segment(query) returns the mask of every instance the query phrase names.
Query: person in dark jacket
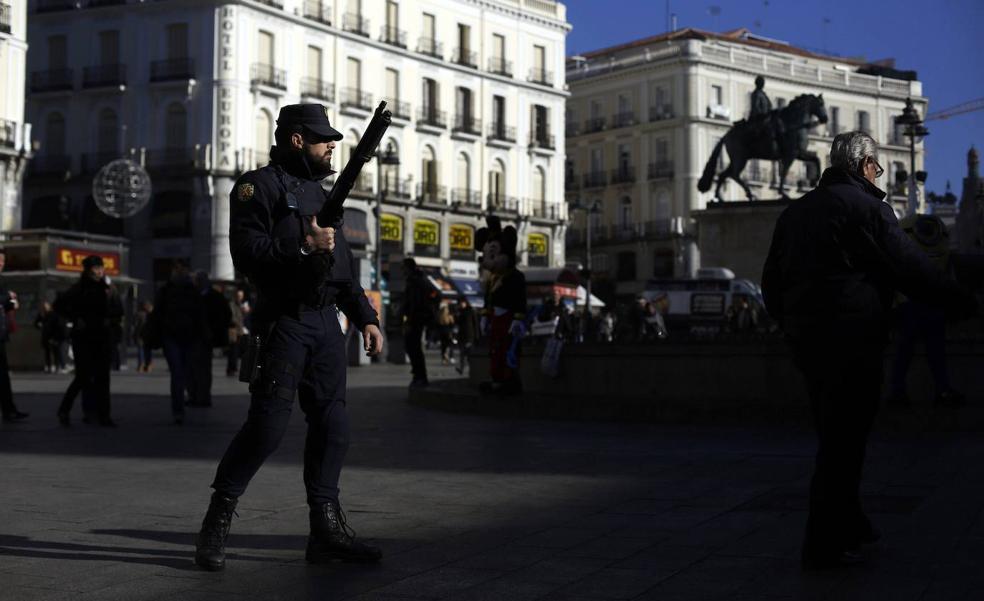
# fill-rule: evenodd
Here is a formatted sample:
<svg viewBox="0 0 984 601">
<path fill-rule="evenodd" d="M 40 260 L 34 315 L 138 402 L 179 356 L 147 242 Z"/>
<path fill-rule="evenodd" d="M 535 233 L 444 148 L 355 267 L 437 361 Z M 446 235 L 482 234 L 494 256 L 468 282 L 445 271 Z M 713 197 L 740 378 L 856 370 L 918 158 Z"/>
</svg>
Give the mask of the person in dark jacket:
<svg viewBox="0 0 984 601">
<path fill-rule="evenodd" d="M 39 329 L 41 336 L 41 344 L 44 355 L 46 373 L 56 373 L 65 371 L 65 362 L 62 348 L 66 335 L 66 330 L 64 320 L 60 315 L 53 310 L 50 302 L 44 300 L 34 321 L 35 328 Z"/>
<path fill-rule="evenodd" d="M 810 490 L 810 507 L 802 553 L 804 568 L 831 567 L 863 561 L 859 547 L 880 537 L 860 506 L 859 489 L 867 439 L 878 406 L 891 303 L 897 290 L 965 316 L 976 311 L 974 298 L 946 279 L 901 230 L 891 206 L 882 201 L 886 194 L 874 184 L 883 171 L 878 164 L 876 142 L 867 134 L 854 131 L 836 135 L 831 148 L 831 166 L 823 174 L 817 188 L 792 203 L 779 216 L 761 280 L 768 313 L 779 321 L 789 342 L 795 363 L 805 376 L 818 438 L 816 464 Z"/>
<path fill-rule="evenodd" d="M 478 329 L 478 318 L 472 306 L 468 301 L 466 297 L 462 296 L 458 298 L 458 311 L 456 321 L 458 329 L 457 336 L 457 345 L 459 353 L 459 360 L 455 368 L 459 374 L 463 374 L 468 364 L 468 357 L 471 349 L 477 337 Z"/>
<path fill-rule="evenodd" d="M 436 304 L 434 300 L 436 292 L 414 259 L 407 257 L 403 262 L 406 280 L 403 305 L 404 337 L 406 352 L 411 361 L 412 379 L 410 387 L 426 387 L 428 383 L 427 369 L 422 344 L 424 329 L 432 327 L 435 322 Z"/>
<path fill-rule="evenodd" d="M 360 285 L 354 256 L 342 228 L 342 205 L 324 206 L 328 197 L 321 180 L 331 174 L 330 161 L 335 145 L 343 136 L 331 127 L 324 106 L 315 104 L 287 105 L 280 110 L 270 164 L 241 176 L 231 194 L 229 240 L 234 266 L 256 286 L 257 302 L 252 316 L 253 334 L 260 340 L 259 359 L 251 359 L 250 409 L 245 423 L 231 443 L 221 461 L 212 484 L 214 492 L 197 539 L 195 561 L 202 568 L 216 572 L 225 566 L 225 543 L 237 501 L 267 457 L 276 449 L 286 430 L 296 395 L 308 425 L 304 456 L 304 481 L 309 509 L 310 532 L 305 557 L 309 563 L 341 561 L 371 563 L 381 560 L 381 550 L 356 538 L 339 503 L 339 477 L 349 443 L 350 429 L 346 404 L 346 357 L 338 310 L 362 333 L 366 353 L 372 357 L 382 352 L 383 340 L 377 315 Z"/>
<path fill-rule="evenodd" d="M 176 261 L 172 269 L 169 281 L 159 290 L 154 304 L 155 318 L 159 320 L 163 350 L 170 373 L 170 388 L 172 416 L 176 425 L 183 424 L 186 391 L 190 402 L 194 401 L 194 389 L 195 375 L 193 368 L 195 357 L 200 355 L 200 347 L 208 344 L 209 338 L 202 295 L 193 282 L 188 266 L 180 261 Z"/>
<path fill-rule="evenodd" d="M 12 291 L 8 291 L 4 286 L 0 285 L 0 335 L 0 410 L 3 422 L 15 422 L 27 418 L 29 414 L 18 409 L 14 403 L 9 374 L 9 368 L 6 351 L 6 344 L 9 340 L 10 332 L 8 325 L 8 313 L 15 311 L 18 307 L 17 295 Z M 2 272 L 5 265 L 5 250 L 0 246 L 0 272 Z"/>
<path fill-rule="evenodd" d="M 192 387 L 189 392 L 191 397 L 189 405 L 203 407 L 211 406 L 212 370 L 213 348 L 226 348 L 229 344 L 229 329 L 232 319 L 232 312 L 228 301 L 223 294 L 212 286 L 208 273 L 200 271 L 195 273 L 195 285 L 200 295 L 204 315 L 205 329 L 199 339 L 192 358 Z"/>
<path fill-rule="evenodd" d="M 83 272 L 77 282 L 55 300 L 54 310 L 72 323 L 71 340 L 75 363 L 74 377 L 63 397 L 58 413 L 59 422 L 65 426 L 70 425 L 70 414 L 75 398 L 81 391 L 83 395 L 83 422 L 92 419 L 86 404 L 87 398 L 94 405 L 91 410 L 102 426 L 115 427 L 116 423 L 111 419 L 110 376 L 112 349 L 112 323 L 123 316 L 123 307 L 121 301 L 113 292 L 105 278 L 104 267 L 101 257 L 93 255 L 83 260 Z"/>
</svg>

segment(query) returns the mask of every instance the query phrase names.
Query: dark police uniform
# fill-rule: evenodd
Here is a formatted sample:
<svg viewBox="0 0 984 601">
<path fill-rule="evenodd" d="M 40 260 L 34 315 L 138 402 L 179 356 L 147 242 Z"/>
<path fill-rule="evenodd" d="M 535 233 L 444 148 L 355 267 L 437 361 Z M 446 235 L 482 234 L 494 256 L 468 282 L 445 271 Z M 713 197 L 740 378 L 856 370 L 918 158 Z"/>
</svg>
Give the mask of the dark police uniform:
<svg viewBox="0 0 984 601">
<path fill-rule="evenodd" d="M 199 540 L 198 564 L 207 569 L 222 569 L 223 557 L 201 555 L 211 516 L 227 533 L 232 508 L 264 460 L 276 449 L 286 429 L 296 391 L 309 427 L 304 458 L 304 481 L 312 514 L 312 539 L 317 528 L 339 526 L 344 535 L 344 516 L 338 508 L 338 479 L 349 442 L 349 424 L 345 405 L 346 355 L 337 313 L 339 309 L 361 330 L 379 320 L 357 280 L 353 256 L 341 228 L 341 210 L 335 222 L 335 245 L 332 256 L 302 252 L 307 219 L 320 211 L 327 197 L 320 182 L 297 153 L 289 153 L 273 148 L 271 165 L 244 174 L 237 182 L 230 199 L 230 247 L 235 266 L 257 287 L 257 301 L 252 317 L 255 331 L 263 338 L 260 377 L 250 386 L 251 402 L 247 420 L 222 458 L 212 486 L 216 491 Z M 277 122 L 281 126 L 299 123 L 321 137 L 336 140 L 343 136 L 331 127 L 321 105 L 293 105 L 282 108 Z M 314 515 L 327 506 L 333 513 L 319 522 Z M 379 558 L 359 556 L 338 558 L 372 561 Z M 308 559 L 312 561 L 312 543 L 309 539 Z M 216 496 L 230 502 L 216 503 Z"/>
</svg>

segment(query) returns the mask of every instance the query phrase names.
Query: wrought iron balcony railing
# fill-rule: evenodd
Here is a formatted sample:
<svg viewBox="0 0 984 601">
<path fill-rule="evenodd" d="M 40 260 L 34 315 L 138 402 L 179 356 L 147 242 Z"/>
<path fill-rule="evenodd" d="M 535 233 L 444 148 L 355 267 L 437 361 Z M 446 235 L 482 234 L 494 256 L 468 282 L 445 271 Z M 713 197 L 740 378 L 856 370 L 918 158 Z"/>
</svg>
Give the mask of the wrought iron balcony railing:
<svg viewBox="0 0 984 601">
<path fill-rule="evenodd" d="M 437 58 L 443 59 L 443 44 L 430 37 L 421 37 L 418 39 L 417 52 L 423 54 Z"/>
<path fill-rule="evenodd" d="M 43 13 L 64 11 L 78 9 L 78 4 L 77 0 L 37 0 L 35 4 L 35 13 Z"/>
<path fill-rule="evenodd" d="M 489 125 L 488 139 L 514 143 L 516 140 L 516 127 L 508 126 L 503 123 L 494 121 Z"/>
<path fill-rule="evenodd" d="M 429 126 L 441 128 L 447 128 L 447 116 L 446 112 L 432 107 L 424 106 L 418 112 L 418 123 Z"/>
<path fill-rule="evenodd" d="M 657 121 L 674 118 L 674 115 L 672 105 L 666 104 L 667 105 L 653 106 L 649 107 L 649 121 Z"/>
<path fill-rule="evenodd" d="M 648 171 L 648 179 L 671 178 L 674 174 L 674 165 L 672 160 L 662 160 L 650 163 L 649 162 Z"/>
<path fill-rule="evenodd" d="M 406 32 L 397 28 L 388 26 L 382 26 L 379 41 L 401 48 L 407 49 Z"/>
<path fill-rule="evenodd" d="M 539 68 L 531 68 L 528 81 L 539 84 L 549 86 L 553 86 L 553 75 L 551 71 Z"/>
<path fill-rule="evenodd" d="M 582 178 L 584 188 L 590 188 L 603 187 L 607 185 L 607 179 L 604 171 L 593 171 L 583 174 Z"/>
<path fill-rule="evenodd" d="M 327 82 L 319 78 L 309 77 L 305 77 L 300 80 L 301 88 L 301 96 L 309 98 L 319 99 L 328 102 L 333 102 L 335 95 L 335 84 Z"/>
<path fill-rule="evenodd" d="M 85 67 L 83 73 L 83 88 L 91 88 L 126 85 L 126 65 L 120 64 L 113 64 L 109 65 L 98 65 Z"/>
<path fill-rule="evenodd" d="M 584 129 L 584 133 L 588 134 L 604 130 L 605 128 L 606 119 L 603 117 L 599 117 L 595 118 L 590 118 L 585 121 Z"/>
<path fill-rule="evenodd" d="M 286 90 L 286 74 L 283 69 L 279 69 L 271 65 L 260 63 L 254 63 L 251 68 L 251 83 L 254 85 L 262 85 L 277 89 Z"/>
<path fill-rule="evenodd" d="M 0 32 L 7 33 L 11 33 L 12 27 L 12 23 L 11 6 L 5 3 L 0 3 Z"/>
<path fill-rule="evenodd" d="M 447 205 L 447 190 L 446 186 L 430 182 L 425 182 L 417 184 L 417 199 L 421 204 L 442 205 Z"/>
<path fill-rule="evenodd" d="M 513 63 L 501 57 L 491 57 L 488 62 L 488 71 L 492 73 L 508 77 L 513 77 Z"/>
<path fill-rule="evenodd" d="M 17 125 L 15 121 L 4 119 L 0 119 L 0 147 L 13 148 L 15 147 Z"/>
<path fill-rule="evenodd" d="M 480 120 L 469 114 L 459 114 L 461 113 L 455 115 L 454 124 L 452 128 L 452 132 L 459 132 L 477 136 L 481 136 L 482 129 Z"/>
<path fill-rule="evenodd" d="M 50 155 L 42 154 L 32 158 L 29 164 L 29 169 L 32 175 L 46 175 L 63 174 L 70 171 L 71 163 L 71 156 L 63 154 Z"/>
<path fill-rule="evenodd" d="M 541 132 L 533 131 L 530 135 L 530 146 L 552 150 L 556 149 L 555 136 Z"/>
<path fill-rule="evenodd" d="M 331 25 L 331 7 L 320 0 L 305 0 L 303 10 L 303 16 L 308 19 L 327 25 Z"/>
<path fill-rule="evenodd" d="M 636 175 L 634 166 L 628 165 L 624 165 L 612 170 L 610 179 L 611 183 L 615 184 L 634 183 L 636 180 Z"/>
<path fill-rule="evenodd" d="M 372 95 L 357 88 L 346 87 L 341 89 L 341 106 L 344 108 L 356 108 L 364 110 L 372 110 Z"/>
<path fill-rule="evenodd" d="M 633 111 L 624 111 L 613 115 L 612 120 L 613 127 L 617 128 L 629 126 L 636 124 L 635 116 Z"/>
<path fill-rule="evenodd" d="M 492 211 L 519 213 L 519 199 L 515 197 L 498 194 L 488 194 L 486 198 L 486 209 Z"/>
<path fill-rule="evenodd" d="M 369 37 L 369 20 L 363 17 L 358 13 L 350 13 L 352 12 L 343 14 L 343 30 L 367 37 Z"/>
<path fill-rule="evenodd" d="M 453 188 L 451 191 L 451 200 L 452 204 L 464 207 L 479 209 L 481 208 L 481 195 L 479 191 L 466 188 Z"/>
<path fill-rule="evenodd" d="M 53 70 L 48 70 L 32 72 L 30 88 L 32 92 L 47 92 L 73 89 L 73 69 L 55 69 Z"/>
<path fill-rule="evenodd" d="M 469 48 L 456 47 L 453 52 L 452 58 L 452 62 L 457 64 L 478 69 L 477 57 L 477 53 L 468 49 Z"/>
<path fill-rule="evenodd" d="M 151 68 L 150 81 L 155 82 L 193 79 L 195 75 L 194 59 L 190 58 L 179 58 L 177 59 L 165 59 L 152 61 Z"/>
<path fill-rule="evenodd" d="M 396 100 L 388 101 L 388 108 L 392 113 L 392 117 L 406 120 L 410 120 L 412 116 L 411 106 L 409 102 Z"/>
</svg>

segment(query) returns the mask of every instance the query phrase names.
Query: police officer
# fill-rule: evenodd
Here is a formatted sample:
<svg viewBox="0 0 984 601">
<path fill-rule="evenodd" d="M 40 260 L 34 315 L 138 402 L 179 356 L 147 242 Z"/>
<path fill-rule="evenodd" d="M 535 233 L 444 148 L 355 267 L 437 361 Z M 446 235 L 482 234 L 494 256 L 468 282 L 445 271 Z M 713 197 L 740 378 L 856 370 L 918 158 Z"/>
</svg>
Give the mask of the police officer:
<svg viewBox="0 0 984 601">
<path fill-rule="evenodd" d="M 357 280 L 352 255 L 341 229 L 341 207 L 331 222 L 322 228 L 316 217 L 327 197 L 320 181 L 332 173 L 329 159 L 342 134 L 330 126 L 324 107 L 315 103 L 283 106 L 278 117 L 270 165 L 242 175 L 231 194 L 230 244 L 234 265 L 256 285 L 257 301 L 252 315 L 255 333 L 261 337 L 260 370 L 250 387 L 251 399 L 247 420 L 221 459 L 212 487 L 214 492 L 197 541 L 196 564 L 213 572 L 224 568 L 224 548 L 237 500 L 265 459 L 276 449 L 286 429 L 296 391 L 308 425 L 304 462 L 304 480 L 310 512 L 310 532 L 306 553 L 307 562 L 320 563 L 338 559 L 353 562 L 378 562 L 382 551 L 356 539 L 339 504 L 338 479 L 349 441 L 349 424 L 345 405 L 346 363 L 344 340 L 336 313 L 339 308 L 363 333 L 367 354 L 379 355 L 383 342 L 376 315 Z"/>
</svg>

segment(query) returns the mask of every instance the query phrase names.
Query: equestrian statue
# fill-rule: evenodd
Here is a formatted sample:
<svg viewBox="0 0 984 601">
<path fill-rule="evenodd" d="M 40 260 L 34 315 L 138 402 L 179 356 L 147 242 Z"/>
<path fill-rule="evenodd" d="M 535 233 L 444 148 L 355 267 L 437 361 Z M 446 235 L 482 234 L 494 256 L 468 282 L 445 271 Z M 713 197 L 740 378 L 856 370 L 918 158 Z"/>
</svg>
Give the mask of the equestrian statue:
<svg viewBox="0 0 984 601">
<path fill-rule="evenodd" d="M 804 94 L 796 97 L 786 106 L 773 110 L 770 101 L 763 90 L 764 78 L 760 75 L 756 79 L 756 89 L 752 94 L 752 106 L 749 118 L 736 122 L 715 146 L 698 183 L 698 190 L 703 193 L 709 190 L 715 177 L 715 170 L 722 146 L 727 148 L 731 163 L 717 175 L 717 185 L 715 189 L 715 199 L 721 200 L 720 191 L 727 177 L 733 178 L 744 190 L 749 201 L 757 200 L 747 184 L 740 176 L 749 159 L 761 159 L 779 162 L 779 192 L 783 198 L 788 198 L 784 185 L 785 179 L 792 162 L 798 159 L 814 166 L 812 173 L 814 178 L 818 178 L 820 173 L 820 160 L 816 153 L 808 150 L 808 135 L 811 128 L 828 121 L 822 95 Z"/>
</svg>

